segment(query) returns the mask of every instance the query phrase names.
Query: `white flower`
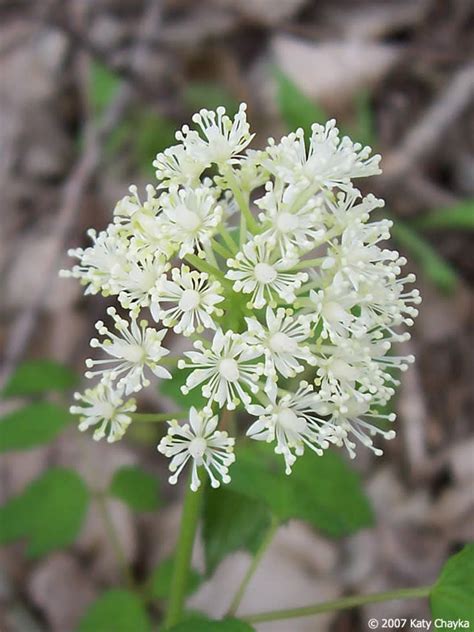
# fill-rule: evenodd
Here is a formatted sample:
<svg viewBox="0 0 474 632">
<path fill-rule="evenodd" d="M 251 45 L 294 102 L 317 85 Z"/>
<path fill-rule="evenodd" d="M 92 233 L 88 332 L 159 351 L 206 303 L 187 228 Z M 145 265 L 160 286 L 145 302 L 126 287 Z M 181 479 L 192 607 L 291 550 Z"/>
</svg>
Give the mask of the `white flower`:
<svg viewBox="0 0 474 632">
<path fill-rule="evenodd" d="M 170 266 L 162 255 L 151 255 L 146 255 L 129 257 L 127 268 L 123 273 L 117 275 L 116 287 L 120 290 L 118 299 L 123 308 L 128 309 L 135 315 L 142 309 L 148 307 L 152 310 L 153 306 L 152 299 L 155 288 L 158 281 Z"/>
<path fill-rule="evenodd" d="M 405 371 L 414 357 L 397 355 L 393 346 L 409 338 L 408 331 L 418 313 L 419 291 L 409 288 L 415 276 L 401 273 L 406 259 L 387 247 L 392 222 L 376 212 L 384 203 L 371 194 L 362 196 L 350 180 L 379 173 L 379 155 L 371 156 L 371 149 L 340 136 L 334 121 L 313 126 L 308 141 L 300 129 L 258 151 L 248 149 L 252 138 L 244 104 L 233 118 L 226 115 L 224 108 L 199 111 L 176 135 L 177 144 L 156 156 L 157 186 L 148 185 L 141 198 L 135 185 L 116 205 L 110 225 L 99 234 L 91 230 L 92 245 L 69 252 L 80 260 L 65 276 L 77 277 L 89 293 L 113 294 L 127 315 L 123 318 L 110 308 L 116 327 L 110 331 L 100 322 L 96 324 L 101 336 L 90 344 L 106 353 L 99 359 L 87 359 L 87 377 L 99 377 L 101 384 L 76 398 L 83 400 L 81 427 L 98 424 L 97 437 L 120 438 L 133 415 L 134 403 L 121 398 L 148 385 L 153 377 L 172 377 L 162 364 L 177 364 L 182 393 L 198 388 L 206 400 L 202 413 L 192 409 L 190 423 L 180 427 L 175 420 L 159 449 L 171 458 L 172 483 L 191 458 L 193 490 L 200 486 L 199 468 L 207 470 L 213 485 L 228 481 L 227 467 L 233 460 L 233 440 L 217 430 L 216 409 L 247 409 L 259 418 L 248 430 L 250 437 L 275 443 L 276 452 L 283 454 L 287 473 L 306 447 L 320 454 L 330 443 L 346 447 L 353 457 L 356 439 L 380 455 L 373 443 L 374 434 L 390 438 L 395 434 L 386 427 L 395 415 L 382 413 L 398 387 L 397 371 Z M 193 347 L 181 354 L 181 342 L 174 347 L 181 356 L 163 359 L 168 352 L 162 345 L 167 328 L 192 339 Z M 136 319 L 146 309 L 162 329 Z"/>
<path fill-rule="evenodd" d="M 391 338 L 382 338 L 383 334 L 376 330 L 371 333 L 371 339 L 368 335 L 365 341 L 371 360 L 376 366 L 385 384 L 384 388 L 381 385 L 377 391 L 377 397 L 386 403 L 395 392 L 394 388 L 388 385 L 398 386 L 400 382 L 394 376 L 394 371 L 400 371 L 405 372 L 415 360 L 414 355 L 402 356 L 398 356 L 388 353 L 391 349 L 393 340 L 398 341 L 407 339 L 408 333 L 402 336 L 396 334 Z"/>
<path fill-rule="evenodd" d="M 265 184 L 268 180 L 270 175 L 263 165 L 263 161 L 266 156 L 265 152 L 247 149 L 243 158 L 240 159 L 236 169 L 233 170 L 233 175 L 240 189 L 247 194 L 259 187 Z M 225 190 L 229 185 L 228 178 L 224 175 L 217 175 L 215 179 L 216 184 Z"/>
<path fill-rule="evenodd" d="M 197 160 L 207 164 L 215 163 L 221 166 L 238 161 L 239 155 L 249 144 L 253 138 L 246 117 L 246 104 L 242 103 L 233 120 L 226 114 L 224 107 L 218 107 L 215 112 L 204 109 L 193 115 L 192 120 L 199 128 L 200 133 L 190 129 L 186 125 L 176 134 L 177 139 L 181 140 L 187 152 Z"/>
<path fill-rule="evenodd" d="M 186 254 L 190 254 L 197 250 L 199 254 L 203 256 L 202 247 L 208 245 L 222 219 L 222 207 L 216 204 L 215 196 L 207 186 L 196 188 L 172 188 L 169 193 L 162 195 L 162 221 L 160 227 L 160 233 L 162 237 L 179 245 L 179 257 L 183 258 Z"/>
<path fill-rule="evenodd" d="M 337 228 L 340 233 L 348 226 L 355 223 L 364 223 L 368 221 L 371 213 L 374 209 L 381 208 L 385 205 L 384 201 L 370 194 L 362 198 L 360 191 L 354 188 L 348 188 L 347 190 L 339 192 L 335 195 L 329 192 L 325 197 L 325 207 L 328 214 L 327 220 L 333 229 Z M 387 219 L 378 221 L 386 225 Z"/>
<path fill-rule="evenodd" d="M 62 277 L 71 277 L 79 279 L 82 285 L 86 286 L 85 294 L 96 294 L 100 292 L 105 296 L 118 293 L 117 283 L 119 278 L 127 268 L 128 264 L 127 255 L 127 244 L 120 236 L 118 228 L 110 224 L 107 230 L 99 233 L 92 229 L 87 232 L 88 236 L 93 240 L 93 245 L 86 248 L 69 249 L 68 255 L 80 260 L 80 264 L 73 267 L 71 271 L 63 270 L 60 273 Z"/>
<path fill-rule="evenodd" d="M 311 364 L 315 364 L 315 359 L 308 347 L 301 344 L 309 337 L 311 332 L 310 319 L 302 317 L 296 318 L 283 308 L 278 308 L 275 312 L 268 306 L 266 312 L 266 328 L 255 318 L 246 318 L 247 330 L 243 337 L 249 345 L 257 344 L 263 347 L 266 361 L 264 371 L 265 375 L 276 378 L 276 371 L 286 378 L 293 377 L 304 370 L 304 366 L 300 363 L 300 359 Z"/>
<path fill-rule="evenodd" d="M 415 281 L 415 274 L 410 274 L 403 278 L 387 279 L 386 284 L 374 283 L 362 285 L 359 300 L 361 311 L 359 319 L 365 325 L 366 329 L 378 327 L 386 333 L 394 334 L 391 328 L 402 325 L 409 326 L 413 325 L 413 320 L 418 314 L 418 310 L 413 306 L 421 303 L 420 293 L 417 289 L 405 290 L 404 285 Z M 396 336 L 398 341 L 406 340 L 410 335 L 406 332 Z"/>
<path fill-rule="evenodd" d="M 156 156 L 153 165 L 156 169 L 156 177 L 160 181 L 159 188 L 164 188 L 177 185 L 190 186 L 195 186 L 199 183 L 199 179 L 205 168 L 209 166 L 208 157 L 204 155 L 204 160 L 199 161 L 192 155 L 188 152 L 184 146 L 180 144 L 168 148 Z"/>
<path fill-rule="evenodd" d="M 295 393 L 287 393 L 278 400 L 275 391 L 270 391 L 269 396 L 270 402 L 268 406 L 252 405 L 247 408 L 252 415 L 258 416 L 257 421 L 252 424 L 247 431 L 247 435 L 254 439 L 268 442 L 276 442 L 275 453 L 283 455 L 286 466 L 286 474 L 290 474 L 297 457 L 303 455 L 305 446 L 311 449 L 319 455 L 329 446 L 326 436 L 325 423 L 318 415 L 313 387 L 303 380 Z"/>
<path fill-rule="evenodd" d="M 157 194 L 155 187 L 149 184 L 145 187 L 146 193 L 146 198 L 143 203 L 140 199 L 136 185 L 129 186 L 129 195 L 124 196 L 116 205 L 113 212 L 115 223 L 120 225 L 122 229 L 128 229 L 132 231 L 134 227 L 133 224 L 141 213 L 156 216 L 159 209 L 159 201 L 156 196 Z"/>
<path fill-rule="evenodd" d="M 262 350 L 256 346 L 251 347 L 244 342 L 241 337 L 230 330 L 225 333 L 218 329 L 209 348 L 205 347 L 202 341 L 196 341 L 193 346 L 198 350 L 183 353 L 190 361 L 179 360 L 178 368 L 190 368 L 194 369 L 187 378 L 186 383 L 181 389 L 184 394 L 203 383 L 202 392 L 203 396 L 209 399 L 209 408 L 214 400 L 221 408 L 225 405 L 230 410 L 235 409 L 237 404 L 241 401 L 247 406 L 252 400 L 243 387 L 247 388 L 253 393 L 258 392 L 257 380 L 263 369 L 262 364 L 250 362 L 263 354 Z"/>
<path fill-rule="evenodd" d="M 364 323 L 360 323 L 353 312 L 353 308 L 358 302 L 358 297 L 349 286 L 345 287 L 329 285 L 327 288 L 318 290 L 311 290 L 309 294 L 309 303 L 314 322 L 320 324 L 321 330 L 320 334 L 322 339 L 330 339 L 335 342 L 352 334 L 357 336 L 365 332 L 366 329 Z"/>
<path fill-rule="evenodd" d="M 325 269 L 336 270 L 333 283 L 346 287 L 348 282 L 357 293 L 360 288 L 363 284 L 384 284 L 393 280 L 400 274 L 401 268 L 406 262 L 406 258 L 400 257 L 399 252 L 379 248 L 377 244 L 388 239 L 390 235 L 389 230 L 391 224 L 388 220 L 383 224 L 367 224 L 355 223 L 347 227 L 342 234 L 340 243 L 336 242 L 332 243 L 325 261 Z"/>
<path fill-rule="evenodd" d="M 319 394 L 322 399 L 328 399 L 334 395 L 338 396 L 342 401 L 352 399 L 359 401 L 366 401 L 371 399 L 372 395 L 378 392 L 380 397 L 387 400 L 393 393 L 392 389 L 384 386 L 387 376 L 376 362 L 371 357 L 371 345 L 364 339 L 356 338 L 339 341 L 335 346 L 323 345 L 318 348 L 317 361 L 318 369 L 316 373 L 317 377 L 315 381 L 319 388 Z"/>
<path fill-rule="evenodd" d="M 160 183 L 160 188 L 181 185 L 194 187 L 199 185 L 201 175 L 211 164 L 216 163 L 220 168 L 240 162 L 240 153 L 246 148 L 253 138 L 246 117 L 246 104 L 241 104 L 238 111 L 233 120 L 225 114 L 225 108 L 219 107 L 215 112 L 204 109 L 194 115 L 192 120 L 198 127 L 198 131 L 192 130 L 186 125 L 176 134 L 176 138 L 180 143 L 158 154 L 153 164 L 156 169 L 156 175 Z"/>
<path fill-rule="evenodd" d="M 385 405 L 395 393 L 394 387 L 400 383 L 394 376 L 394 370 L 405 371 L 414 360 L 414 356 L 396 356 L 387 354 L 391 348 L 391 342 L 376 329 L 371 332 L 355 337 L 338 339 L 335 345 L 317 343 L 315 352 L 317 357 L 317 369 L 315 382 L 319 388 L 318 396 L 322 401 L 329 400 L 335 397 L 341 404 L 345 401 L 364 402 L 370 402 L 375 396 L 380 404 Z"/>
<path fill-rule="evenodd" d="M 271 181 L 266 183 L 266 194 L 255 202 L 258 207 L 264 211 L 257 216 L 266 228 L 263 233 L 255 237 L 255 241 L 264 241 L 269 239 L 277 244 L 285 256 L 291 257 L 294 252 L 303 252 L 309 250 L 322 240 L 326 231 L 322 223 L 322 211 L 323 197 L 313 197 L 301 205 L 293 205 L 301 191 L 296 187 L 284 187 L 281 182 L 275 187 Z"/>
<path fill-rule="evenodd" d="M 121 439 L 132 420 L 130 414 L 136 411 L 135 399 L 123 400 L 123 388 L 114 389 L 108 384 L 100 383 L 92 389 L 86 389 L 83 394 L 75 393 L 74 398 L 78 401 L 83 402 L 84 405 L 70 407 L 71 414 L 80 415 L 79 430 L 84 431 L 91 426 L 101 424 L 93 433 L 94 440 L 100 440 L 107 434 L 107 441 L 110 443 Z"/>
<path fill-rule="evenodd" d="M 296 264 L 295 260 L 285 259 L 278 255 L 272 244 L 267 242 L 259 243 L 255 241 L 250 241 L 243 246 L 234 259 L 227 259 L 227 265 L 232 269 L 227 271 L 226 278 L 234 281 L 233 287 L 236 292 L 241 292 L 252 295 L 247 306 L 259 309 L 267 305 L 276 306 L 275 293 L 286 303 L 292 303 L 296 297 L 295 292 L 308 278 L 308 274 L 304 272 L 291 272 L 291 268 Z"/>
<path fill-rule="evenodd" d="M 379 402 L 376 397 L 368 401 L 352 399 L 345 399 L 335 396 L 328 401 L 321 400 L 317 395 L 318 401 L 315 406 L 320 415 L 328 417 L 327 426 L 327 437 L 330 442 L 338 446 L 345 446 L 351 459 L 356 457 L 355 451 L 356 445 L 350 438 L 352 436 L 378 456 L 383 455 L 383 450 L 374 446 L 373 437 L 379 435 L 389 441 L 397 435 L 393 429 L 387 430 L 383 428 L 382 424 L 395 421 L 396 415 L 392 413 L 383 414 L 376 409 L 383 406 L 385 402 Z"/>
<path fill-rule="evenodd" d="M 181 472 L 189 460 L 192 460 L 191 488 L 194 492 L 200 487 L 201 483 L 197 468 L 203 467 L 209 476 L 213 488 L 220 487 L 219 477 L 224 484 L 229 482 L 228 468 L 235 461 L 233 450 L 235 439 L 228 437 L 227 432 L 216 430 L 218 422 L 218 416 L 213 416 L 211 412 L 198 411 L 192 406 L 190 410 L 189 424 L 181 425 L 175 420 L 171 421 L 168 433 L 160 442 L 158 450 L 166 456 L 171 459 L 170 470 L 173 474 L 169 479 L 170 484 L 175 484 Z"/>
<path fill-rule="evenodd" d="M 118 387 L 125 387 L 125 394 L 136 392 L 149 385 L 150 381 L 143 375 L 146 367 L 156 376 L 162 378 L 171 378 L 169 371 L 160 365 L 160 360 L 170 352 L 160 344 L 167 330 L 158 331 L 152 328 L 147 327 L 147 321 L 143 320 L 138 324 L 135 317 L 131 319 L 130 323 L 118 316 L 114 308 L 110 307 L 107 312 L 114 320 L 115 325 L 118 335 L 109 331 L 101 320 L 96 323 L 97 331 L 107 338 L 102 342 L 95 338 L 91 340 L 91 347 L 101 349 L 111 357 L 98 360 L 88 359 L 85 365 L 89 368 L 100 366 L 100 369 L 87 372 L 85 376 L 89 378 L 100 375 L 103 381 L 112 382 L 119 378 Z"/>
<path fill-rule="evenodd" d="M 358 143 L 354 143 L 347 137 L 339 138 L 339 131 L 335 126 L 335 120 L 330 120 L 324 125 L 314 124 L 307 152 L 305 144 L 304 131 L 300 129 L 282 138 L 279 144 L 275 144 L 274 139 L 269 139 L 269 145 L 267 151 L 269 158 L 264 162 L 264 166 L 271 172 L 286 183 L 304 187 L 309 186 L 311 190 L 326 189 L 331 189 L 337 186 L 343 187 L 350 185 L 350 178 L 365 177 L 381 173 L 379 166 L 380 156 L 376 155 L 370 157 L 371 147 L 363 147 Z"/>
<path fill-rule="evenodd" d="M 157 319 L 161 320 L 166 327 L 173 327 L 175 332 L 188 336 L 196 331 L 200 333 L 206 328 L 217 329 L 211 315 L 221 316 L 224 312 L 216 306 L 224 300 L 221 285 L 216 281 L 209 282 L 209 274 L 201 273 L 184 265 L 179 268 L 172 268 L 171 273 L 172 280 L 169 280 L 163 275 L 156 285 L 154 292 L 154 303 L 151 309 Z M 171 303 L 175 304 L 167 309 L 163 309 L 162 303 Z"/>
</svg>

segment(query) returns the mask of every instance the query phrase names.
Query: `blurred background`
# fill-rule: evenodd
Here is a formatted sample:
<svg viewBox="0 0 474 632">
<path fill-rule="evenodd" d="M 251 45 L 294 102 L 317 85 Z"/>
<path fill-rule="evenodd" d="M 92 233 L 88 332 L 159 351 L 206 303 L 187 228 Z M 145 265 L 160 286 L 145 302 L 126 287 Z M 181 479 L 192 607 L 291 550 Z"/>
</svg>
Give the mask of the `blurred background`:
<svg viewBox="0 0 474 632">
<path fill-rule="evenodd" d="M 410 259 L 409 268 L 417 274 L 423 302 L 407 351 L 416 355 L 417 363 L 404 375 L 397 400 L 398 434 L 381 459 L 361 450 L 354 466 L 360 472 L 377 516 L 376 526 L 335 542 L 296 522 L 280 529 L 242 605 L 241 613 L 312 603 L 346 594 L 433 582 L 445 558 L 474 537 L 474 456 L 472 366 L 472 283 L 474 279 L 474 9 L 471 0 L 134 0 L 0 1 L 0 337 L 3 384 L 24 358 L 50 358 L 82 371 L 94 322 L 102 317 L 107 302 L 99 297 L 83 299 L 78 283 L 57 279 L 58 269 L 70 266 L 65 250 L 86 244 L 86 227 L 104 228 L 115 204 L 132 182 L 140 186 L 153 181 L 152 157 L 174 141 L 174 133 L 198 108 L 225 105 L 230 113 L 246 100 L 250 121 L 260 144 L 293 128 L 336 117 L 343 131 L 383 154 L 383 175 L 359 186 L 386 199 L 386 212 L 394 219 L 393 244 Z M 22 545 L 11 545 L 0 552 L 0 628 L 2 632 L 73 631 L 82 612 L 105 588 L 121 581 L 111 545 L 96 509 L 91 509 L 77 545 L 34 562 L 24 558 Z M 126 440 L 112 446 L 96 444 L 72 428 L 50 445 L 0 457 L 0 504 L 21 490 L 51 464 L 77 468 L 89 480 L 106 482 L 118 465 L 140 462 L 165 480 L 165 463 L 156 453 L 156 428 L 132 426 Z M 171 502 L 160 513 L 135 516 L 121 503 L 111 503 L 111 513 L 126 555 L 140 576 L 171 552 L 179 514 L 179 491 L 163 484 L 162 494 Z M 259 626 L 258 630 L 340 632 L 365 630 L 368 617 L 426 616 L 426 606 L 416 601 L 381 604 L 331 615 Z M 198 588 L 189 604 L 216 616 L 221 615 L 249 560 L 246 553 L 235 553 L 221 564 L 214 579 Z M 142 410 L 172 410 L 169 398 L 150 389 L 141 399 Z M 0 402 L 2 414 L 16 403 Z"/>
</svg>

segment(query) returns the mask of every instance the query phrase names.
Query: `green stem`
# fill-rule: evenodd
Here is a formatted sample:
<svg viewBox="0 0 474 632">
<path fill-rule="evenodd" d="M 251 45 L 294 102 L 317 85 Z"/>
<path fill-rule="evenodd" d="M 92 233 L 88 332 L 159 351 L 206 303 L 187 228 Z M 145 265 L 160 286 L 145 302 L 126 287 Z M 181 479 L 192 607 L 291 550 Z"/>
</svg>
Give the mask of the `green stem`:
<svg viewBox="0 0 474 632">
<path fill-rule="evenodd" d="M 168 356 L 170 355 L 160 358 L 160 364 L 173 367 L 175 366 L 180 358 L 176 356 Z"/>
<path fill-rule="evenodd" d="M 318 183 L 313 185 L 309 187 L 301 192 L 300 193 L 293 202 L 290 208 L 289 212 L 293 213 L 297 211 L 303 207 L 311 198 L 315 194 L 319 187 Z"/>
<path fill-rule="evenodd" d="M 131 413 L 129 416 L 131 417 L 133 422 L 159 422 L 168 421 L 172 419 L 176 419 L 185 418 L 188 416 L 188 411 L 183 410 L 169 413 Z"/>
<path fill-rule="evenodd" d="M 176 551 L 173 573 L 171 583 L 171 592 L 164 624 L 165 629 L 171 627 L 179 622 L 181 618 L 184 604 L 194 542 L 199 519 L 202 496 L 204 486 L 201 482 L 201 485 L 195 493 L 188 487 L 185 494 L 180 529 Z"/>
<path fill-rule="evenodd" d="M 310 267 L 318 267 L 324 259 L 322 256 L 321 258 L 309 259 L 302 259 L 301 261 L 291 268 L 291 270 L 297 270 L 304 269 Z"/>
<path fill-rule="evenodd" d="M 230 258 L 232 258 L 234 253 L 229 251 L 225 246 L 219 243 L 216 239 L 212 239 L 211 244 L 212 242 L 212 248 L 220 255 L 226 260 Z"/>
<path fill-rule="evenodd" d="M 319 289 L 321 286 L 321 282 L 319 279 L 318 281 L 314 281 L 303 284 L 299 289 L 294 292 L 298 296 L 303 294 L 308 291 L 312 289 Z"/>
<path fill-rule="evenodd" d="M 258 232 L 258 225 L 254 217 L 251 212 L 249 204 L 248 197 L 246 198 L 239 186 L 239 184 L 232 170 L 228 169 L 225 174 L 229 186 L 240 209 L 246 220 L 249 230 L 254 234 Z"/>
<path fill-rule="evenodd" d="M 185 259 L 198 270 L 202 272 L 206 272 L 212 276 L 219 280 L 222 285 L 231 285 L 229 281 L 225 277 L 223 273 L 217 268 L 198 256 L 189 254 L 191 255 L 186 255 Z"/>
<path fill-rule="evenodd" d="M 212 265 L 218 269 L 218 264 L 212 248 L 212 244 L 206 244 L 204 250 L 206 254 L 206 260 L 211 261 Z"/>
<path fill-rule="evenodd" d="M 129 589 L 135 589 L 135 582 L 129 566 L 117 532 L 109 511 L 107 504 L 107 497 L 101 492 L 97 492 L 95 496 L 99 510 L 101 514 L 104 525 L 106 531 L 115 556 L 125 582 Z"/>
<path fill-rule="evenodd" d="M 246 243 L 247 239 L 247 224 L 246 217 L 242 212 L 241 216 L 240 227 L 239 243 L 240 249 Z"/>
<path fill-rule="evenodd" d="M 237 245 L 234 240 L 230 233 L 227 229 L 224 224 L 221 224 L 219 228 L 219 232 L 221 235 L 227 246 L 232 253 L 233 256 L 236 253 L 238 249 Z"/>
<path fill-rule="evenodd" d="M 366 595 L 350 596 L 327 602 L 309 606 L 291 609 L 285 609 L 251 615 L 242 618 L 249 623 L 257 623 L 303 617 L 327 612 L 347 609 L 367 604 L 393 600 L 419 598 L 429 596 L 432 586 L 422 586 L 424 587 L 405 588 L 379 593 Z"/>
<path fill-rule="evenodd" d="M 279 526 L 279 522 L 273 515 L 269 528 L 256 553 L 232 601 L 228 611 L 228 616 L 234 616 L 236 613 L 244 595 L 249 583 L 253 576 L 261 560 L 273 538 Z"/>
</svg>

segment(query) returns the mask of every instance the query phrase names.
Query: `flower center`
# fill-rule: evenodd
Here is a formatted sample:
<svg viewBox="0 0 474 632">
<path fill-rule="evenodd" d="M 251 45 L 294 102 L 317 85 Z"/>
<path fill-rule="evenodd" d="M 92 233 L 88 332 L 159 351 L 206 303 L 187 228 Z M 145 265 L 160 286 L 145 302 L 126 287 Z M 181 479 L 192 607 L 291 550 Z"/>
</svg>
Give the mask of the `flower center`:
<svg viewBox="0 0 474 632">
<path fill-rule="evenodd" d="M 346 408 L 347 408 L 347 412 L 344 416 L 347 418 L 354 418 L 359 417 L 364 415 L 368 412 L 369 408 L 369 404 L 364 401 L 357 401 L 353 398 L 348 400 L 345 404 Z"/>
<path fill-rule="evenodd" d="M 325 304 L 323 308 L 323 312 L 325 317 L 330 321 L 336 321 L 340 320 L 341 321 L 344 319 L 345 313 L 344 309 L 337 303 L 333 301 L 330 301 Z"/>
<path fill-rule="evenodd" d="M 197 308 L 200 302 L 200 293 L 193 289 L 186 289 L 183 293 L 179 301 L 178 306 L 182 311 L 189 311 Z"/>
<path fill-rule="evenodd" d="M 277 273 L 274 268 L 270 265 L 266 263 L 257 263 L 254 270 L 255 277 L 258 282 L 265 284 L 271 283 L 277 278 Z"/>
<path fill-rule="evenodd" d="M 186 232 L 191 233 L 195 232 L 201 227 L 202 221 L 199 215 L 195 212 L 190 210 L 183 206 L 178 206 L 175 211 L 175 219 L 177 224 L 183 228 Z"/>
<path fill-rule="evenodd" d="M 226 358 L 221 360 L 219 364 L 219 371 L 222 376 L 225 379 L 230 382 L 236 382 L 239 378 L 239 370 L 238 363 L 234 359 Z"/>
<path fill-rule="evenodd" d="M 286 334 L 282 332 L 276 332 L 270 337 L 269 342 L 269 346 L 272 351 L 276 353 L 288 352 L 292 353 L 296 350 L 297 346 L 296 342 Z"/>
<path fill-rule="evenodd" d="M 114 405 L 109 402 L 105 402 L 102 404 L 101 411 L 101 415 L 104 419 L 109 420 L 110 420 L 114 417 L 116 410 L 114 406 Z"/>
<path fill-rule="evenodd" d="M 139 283 L 140 289 L 146 291 L 150 291 L 155 286 L 157 279 L 157 273 L 154 269 L 146 268 L 142 272 L 139 278 Z"/>
<path fill-rule="evenodd" d="M 294 230 L 298 227 L 298 219 L 293 214 L 286 212 L 282 212 L 284 213 L 279 214 L 276 220 L 276 226 L 279 231 L 283 233 L 290 232 Z"/>
<path fill-rule="evenodd" d="M 142 363 L 145 356 L 145 352 L 142 346 L 135 344 L 124 344 L 121 350 L 121 356 L 127 361 L 131 363 L 136 364 Z"/>
<path fill-rule="evenodd" d="M 299 418 L 292 409 L 288 408 L 282 408 L 279 412 L 277 418 L 278 423 L 286 430 L 292 431 L 297 433 L 301 433 L 305 431 L 307 427 L 307 424 L 304 418 Z"/>
<path fill-rule="evenodd" d="M 207 448 L 207 443 L 205 439 L 201 437 L 195 437 L 189 444 L 188 448 L 189 452 L 194 459 L 201 459 L 203 456 Z"/>
<path fill-rule="evenodd" d="M 331 362 L 330 368 L 332 372 L 337 378 L 342 379 L 349 380 L 351 381 L 356 379 L 357 373 L 356 369 L 352 366 L 343 360 L 339 359 L 336 359 Z"/>
<path fill-rule="evenodd" d="M 227 160 L 231 157 L 232 153 L 232 149 L 227 140 L 222 134 L 218 128 L 215 127 L 206 129 L 206 134 L 209 140 L 209 145 L 212 149 L 212 155 L 213 159 L 217 162 L 222 162 Z"/>
</svg>

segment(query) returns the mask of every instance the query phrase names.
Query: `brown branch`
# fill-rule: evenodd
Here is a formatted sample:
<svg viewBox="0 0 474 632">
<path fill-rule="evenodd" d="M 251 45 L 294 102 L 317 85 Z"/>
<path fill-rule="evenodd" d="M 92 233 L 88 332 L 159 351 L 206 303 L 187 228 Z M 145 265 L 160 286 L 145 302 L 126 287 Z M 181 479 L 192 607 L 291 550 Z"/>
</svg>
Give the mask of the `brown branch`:
<svg viewBox="0 0 474 632">
<path fill-rule="evenodd" d="M 82 32 L 61 16 L 56 15 L 48 20 L 48 25 L 57 29 L 63 33 L 71 43 L 87 53 L 94 59 L 106 66 L 109 70 L 125 81 L 131 83 L 139 94 L 148 100 L 155 100 L 159 95 L 157 89 L 145 81 L 143 77 L 132 65 L 128 66 L 118 65 L 111 62 L 109 52 L 105 49 L 99 46 Z"/>
<path fill-rule="evenodd" d="M 56 220 L 52 242 L 47 258 L 43 262 L 42 276 L 43 282 L 39 284 L 33 297 L 16 322 L 7 340 L 3 366 L 0 372 L 0 387 L 5 384 L 9 376 L 25 353 L 34 331 L 36 322 L 54 278 L 57 273 L 60 260 L 65 248 L 65 244 L 74 226 L 83 196 L 89 187 L 95 173 L 102 160 L 102 154 L 105 142 L 113 130 L 126 114 L 135 94 L 134 88 L 129 84 L 123 84 L 118 91 L 116 96 L 107 108 L 98 125 L 91 122 L 86 126 L 84 150 L 73 168 L 69 177 L 63 188 L 60 198 L 59 211 Z M 150 33 L 158 31 L 161 15 L 161 0 L 150 0 L 139 28 L 136 45 L 132 60 L 132 67 L 139 68 L 148 52 L 148 46 L 142 43 L 151 41 Z"/>
<path fill-rule="evenodd" d="M 421 162 L 428 154 L 434 150 L 441 140 L 449 127 L 463 112 L 474 99 L 474 64 L 469 64 L 459 69 L 437 100 L 429 107 L 420 120 L 407 134 L 396 149 L 385 158 L 383 165 L 383 180 L 385 186 L 405 176 L 416 164 Z"/>
</svg>

